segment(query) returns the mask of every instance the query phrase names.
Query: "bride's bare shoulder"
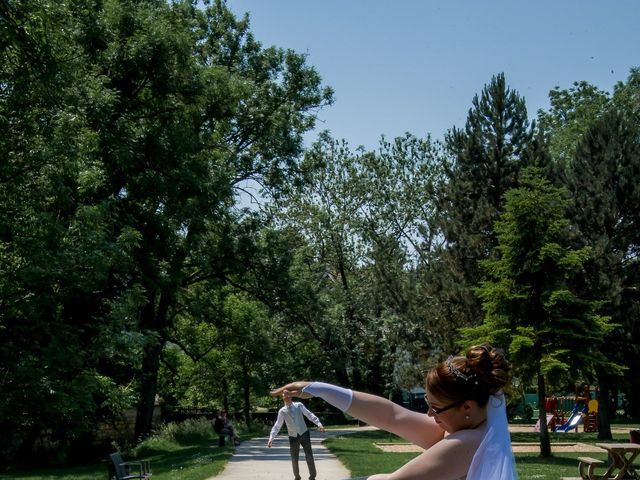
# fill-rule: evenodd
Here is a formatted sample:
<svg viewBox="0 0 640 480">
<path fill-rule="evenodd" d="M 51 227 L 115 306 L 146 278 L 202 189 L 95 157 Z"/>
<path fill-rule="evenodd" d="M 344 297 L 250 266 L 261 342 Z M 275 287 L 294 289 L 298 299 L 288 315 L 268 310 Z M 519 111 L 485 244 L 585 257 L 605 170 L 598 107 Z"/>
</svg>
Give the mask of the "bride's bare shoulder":
<svg viewBox="0 0 640 480">
<path fill-rule="evenodd" d="M 475 428 L 473 429 L 467 429 L 459 430 L 448 435 L 445 438 L 449 440 L 457 440 L 462 442 L 466 444 L 474 444 L 477 446 L 479 445 L 484 437 L 485 433 L 485 428 Z"/>
</svg>

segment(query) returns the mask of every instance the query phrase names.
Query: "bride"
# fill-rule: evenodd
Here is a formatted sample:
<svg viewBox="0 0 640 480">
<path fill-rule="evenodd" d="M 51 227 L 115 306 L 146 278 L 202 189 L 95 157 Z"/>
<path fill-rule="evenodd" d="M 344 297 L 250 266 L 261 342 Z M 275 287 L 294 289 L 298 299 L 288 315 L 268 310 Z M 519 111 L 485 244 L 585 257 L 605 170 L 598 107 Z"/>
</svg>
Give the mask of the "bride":
<svg viewBox="0 0 640 480">
<path fill-rule="evenodd" d="M 395 434 L 426 450 L 394 472 L 369 476 L 366 480 L 422 480 L 427 479 L 450 480 L 512 480 L 517 479 L 506 414 L 506 400 L 502 390 L 510 384 L 510 365 L 499 350 L 485 344 L 469 348 L 465 356 L 451 356 L 429 371 L 426 377 L 426 399 L 428 406 L 427 415 L 409 410 L 381 397 L 321 382 L 293 382 L 272 391 L 273 396 L 281 395 L 304 398 L 319 397 L 352 416 L 372 425 Z"/>
</svg>

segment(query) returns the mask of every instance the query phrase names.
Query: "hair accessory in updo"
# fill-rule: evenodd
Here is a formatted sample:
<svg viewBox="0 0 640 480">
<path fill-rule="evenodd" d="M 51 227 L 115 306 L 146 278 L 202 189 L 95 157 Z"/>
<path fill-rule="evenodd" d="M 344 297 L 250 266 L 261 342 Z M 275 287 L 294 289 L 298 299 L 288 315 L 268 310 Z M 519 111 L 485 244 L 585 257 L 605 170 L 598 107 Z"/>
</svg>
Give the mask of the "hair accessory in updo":
<svg viewBox="0 0 640 480">
<path fill-rule="evenodd" d="M 448 368 L 450 373 L 454 375 L 454 376 L 463 380 L 466 382 L 469 382 L 473 380 L 474 385 L 478 385 L 478 382 L 476 374 L 467 375 L 461 372 L 453 363 L 454 356 L 450 355 L 447 359 L 446 364 Z"/>
</svg>

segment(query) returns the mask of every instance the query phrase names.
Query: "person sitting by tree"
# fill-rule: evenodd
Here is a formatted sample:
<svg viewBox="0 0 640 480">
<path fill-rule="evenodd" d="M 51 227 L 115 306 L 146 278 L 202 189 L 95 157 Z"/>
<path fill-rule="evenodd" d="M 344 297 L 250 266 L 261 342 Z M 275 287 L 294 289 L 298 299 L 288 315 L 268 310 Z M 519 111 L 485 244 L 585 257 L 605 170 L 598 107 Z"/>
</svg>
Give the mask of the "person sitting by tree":
<svg viewBox="0 0 640 480">
<path fill-rule="evenodd" d="M 219 435 L 224 435 L 229 437 L 233 442 L 235 446 L 239 445 L 240 441 L 237 435 L 233 426 L 229 420 L 226 411 L 224 411 L 220 414 L 217 412 L 214 421 L 214 431 Z"/>
</svg>

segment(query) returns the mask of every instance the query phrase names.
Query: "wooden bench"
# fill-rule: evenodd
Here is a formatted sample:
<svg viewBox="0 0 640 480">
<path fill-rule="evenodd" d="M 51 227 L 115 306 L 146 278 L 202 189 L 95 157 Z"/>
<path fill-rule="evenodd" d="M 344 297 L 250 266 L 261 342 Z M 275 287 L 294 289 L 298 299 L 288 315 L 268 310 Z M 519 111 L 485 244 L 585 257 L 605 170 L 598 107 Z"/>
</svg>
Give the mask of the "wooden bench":
<svg viewBox="0 0 640 480">
<path fill-rule="evenodd" d="M 579 465 L 579 472 L 582 479 L 590 479 L 594 478 L 594 468 L 599 465 L 604 465 L 605 463 L 604 461 L 590 457 L 578 457 Z"/>
</svg>

